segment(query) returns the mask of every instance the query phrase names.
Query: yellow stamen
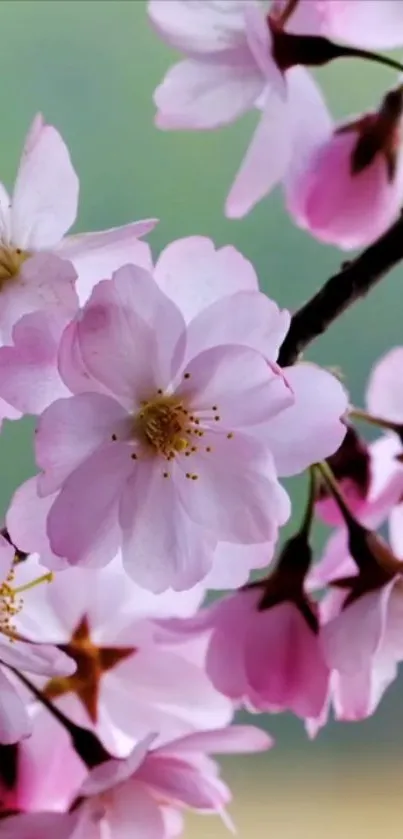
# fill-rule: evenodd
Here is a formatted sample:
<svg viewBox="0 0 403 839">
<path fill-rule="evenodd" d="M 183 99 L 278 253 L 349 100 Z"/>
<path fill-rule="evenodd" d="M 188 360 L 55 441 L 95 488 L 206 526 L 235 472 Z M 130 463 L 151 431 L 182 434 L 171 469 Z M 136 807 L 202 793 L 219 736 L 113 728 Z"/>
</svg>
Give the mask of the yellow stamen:
<svg viewBox="0 0 403 839">
<path fill-rule="evenodd" d="M 30 254 L 27 252 L 17 248 L 13 248 L 2 245 L 0 247 L 0 286 L 10 280 L 17 276 L 23 263 L 29 258 Z"/>
</svg>

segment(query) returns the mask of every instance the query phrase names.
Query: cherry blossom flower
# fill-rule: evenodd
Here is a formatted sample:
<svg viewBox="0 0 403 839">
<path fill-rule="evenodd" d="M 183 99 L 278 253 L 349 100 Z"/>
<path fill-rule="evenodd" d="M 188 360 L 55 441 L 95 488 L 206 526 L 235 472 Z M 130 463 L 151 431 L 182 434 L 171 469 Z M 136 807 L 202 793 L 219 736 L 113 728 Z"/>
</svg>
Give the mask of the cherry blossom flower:
<svg viewBox="0 0 403 839">
<path fill-rule="evenodd" d="M 308 149 L 302 144 L 300 157 L 296 165 L 289 169 L 285 182 L 286 203 L 288 210 L 297 224 L 320 240 L 347 250 L 365 246 L 381 235 L 398 216 L 403 198 L 403 159 L 400 142 L 403 99 L 403 89 L 399 88 L 385 97 L 379 111 L 368 113 L 344 123 L 335 129 L 329 125 L 328 134 L 314 144 L 310 143 Z"/>
<path fill-rule="evenodd" d="M 144 221 L 105 231 L 63 238 L 74 222 L 77 214 L 79 183 L 65 143 L 55 128 L 46 124 L 40 114 L 35 117 L 26 139 L 12 197 L 10 198 L 4 186 L 0 184 L 0 287 L 2 300 L 0 327 L 2 340 L 9 340 L 12 327 L 19 317 L 29 312 L 58 304 L 72 313 L 78 307 L 75 290 L 76 271 L 78 275 L 78 290 L 82 299 L 86 298 L 100 275 L 107 276 L 119 266 L 132 261 L 148 265 L 150 259 L 148 247 L 137 240 L 154 226 L 154 221 Z"/>
<path fill-rule="evenodd" d="M 276 479 L 276 468 L 283 475 L 295 473 L 338 447 L 346 431 L 340 420 L 346 406 L 346 394 L 335 378 L 311 365 L 300 365 L 286 377 L 269 357 L 276 353 L 285 318 L 260 292 L 225 295 L 199 313 L 186 327 L 181 313 L 146 272 L 133 266 L 117 271 L 112 281 L 100 282 L 79 318 L 65 331 L 60 356 L 60 372 L 75 397 L 54 402 L 40 419 L 36 437 L 38 465 L 44 470 L 37 483 L 40 497 L 58 493 L 46 520 L 52 551 L 74 564 L 96 560 L 99 565 L 108 563 L 122 543 L 123 561 L 138 583 L 156 590 L 190 587 L 207 575 L 217 541 L 250 544 L 272 542 L 289 512 L 288 498 Z M 243 259 L 231 251 L 231 264 L 243 266 Z M 312 413 L 310 391 L 314 391 L 318 409 Z M 190 267 L 185 264 L 177 277 L 179 283 Z"/>
<path fill-rule="evenodd" d="M 210 640 L 207 662 L 208 672 L 217 688 L 234 700 L 242 701 L 255 710 L 276 712 L 288 710 L 303 718 L 319 716 L 327 695 L 329 676 L 329 671 L 324 659 L 318 634 L 315 630 L 313 611 L 309 619 L 291 599 L 279 600 L 266 608 L 260 605 L 263 595 L 258 587 L 241 591 L 211 607 L 211 625 L 213 629 Z"/>
<path fill-rule="evenodd" d="M 386 689 L 397 676 L 397 663 L 403 659 L 402 629 L 403 613 L 403 586 L 401 576 L 385 570 L 377 559 L 377 552 L 386 549 L 379 537 L 368 535 L 364 551 L 357 555 L 360 560 L 360 568 L 350 553 L 347 528 L 339 528 L 330 538 L 320 563 L 314 568 L 310 578 L 310 588 L 321 588 L 329 584 L 331 588 L 321 603 L 321 638 L 325 658 L 332 672 L 329 696 L 337 718 L 344 720 L 355 720 L 362 719 L 374 713 Z M 327 719 L 325 714 L 320 724 L 324 724 Z"/>
<path fill-rule="evenodd" d="M 153 96 L 157 107 L 156 125 L 163 129 L 213 129 L 232 122 L 249 110 L 257 108 L 261 111 L 261 119 L 226 202 L 226 215 L 236 218 L 243 216 L 284 177 L 294 157 L 299 156 L 301 143 L 307 149 L 327 136 L 331 121 L 318 87 L 307 71 L 301 67 L 282 68 L 274 56 L 273 31 L 265 17 L 263 4 L 253 3 L 248 0 L 207 0 L 197 3 L 187 0 L 151 0 L 148 7 L 150 20 L 158 33 L 169 44 L 185 54 L 185 60 L 171 68 Z"/>
<path fill-rule="evenodd" d="M 91 835 L 91 839 L 100 839 L 108 829 L 116 839 L 124 839 L 128 824 L 133 839 L 143 839 L 148 836 L 158 839 L 170 839 L 182 832 L 182 811 L 191 809 L 197 812 L 221 815 L 229 822 L 224 810 L 231 798 L 230 791 L 219 777 L 216 764 L 210 758 L 211 753 L 227 754 L 264 751 L 272 745 L 271 738 L 264 732 L 252 726 L 235 726 L 221 730 L 192 734 L 158 748 L 154 747 L 153 734 L 143 739 L 125 761 L 112 760 L 93 769 L 79 791 L 80 804 L 76 812 L 80 837 Z M 94 832 L 89 834 L 89 825 Z"/>
<path fill-rule="evenodd" d="M 301 34 L 317 34 L 358 46 L 374 49 L 389 49 L 403 46 L 403 10 L 400 3 L 390 0 L 298 0 L 291 15 L 288 20 L 287 27 L 290 31 Z M 279 15 L 286 9 L 289 0 L 274 0 L 273 5 Z"/>
<path fill-rule="evenodd" d="M 23 611 L 15 619 L 18 630 L 35 641 L 53 643 L 66 652 L 78 666 L 73 674 L 35 680 L 47 697 L 78 725 L 95 731 L 109 752 L 116 755 L 127 755 L 137 740 L 151 729 L 159 732 L 158 743 L 192 731 L 220 727 L 231 721 L 233 706 L 213 688 L 205 671 L 206 645 L 195 640 L 192 644 L 160 637 L 159 620 L 194 614 L 204 594 L 203 587 L 184 593 L 167 592 L 157 596 L 138 588 L 125 574 L 118 556 L 102 573 L 76 567 L 56 574 L 49 585 L 36 587 L 27 595 Z M 21 571 L 28 577 L 41 576 L 45 569 L 31 556 Z"/>
<path fill-rule="evenodd" d="M 0 743 L 13 743 L 28 735 L 30 731 L 30 722 L 23 698 L 8 668 L 12 668 L 47 677 L 69 677 L 76 669 L 75 661 L 48 643 L 31 643 L 32 639 L 16 631 L 16 620 L 22 604 L 20 594 L 22 589 L 18 583 L 18 569 L 14 565 L 15 550 L 4 537 L 0 535 L 0 707 Z M 29 585 L 34 578 L 30 576 Z"/>
</svg>

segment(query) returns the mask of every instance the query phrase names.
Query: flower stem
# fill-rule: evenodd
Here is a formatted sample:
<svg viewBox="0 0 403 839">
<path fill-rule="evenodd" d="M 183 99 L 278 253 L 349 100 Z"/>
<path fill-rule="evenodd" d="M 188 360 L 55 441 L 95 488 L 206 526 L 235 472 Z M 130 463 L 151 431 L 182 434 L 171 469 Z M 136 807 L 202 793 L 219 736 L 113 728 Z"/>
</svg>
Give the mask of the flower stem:
<svg viewBox="0 0 403 839">
<path fill-rule="evenodd" d="M 81 758 L 88 768 L 92 768 L 110 759 L 110 755 L 106 751 L 96 736 L 92 732 L 77 725 L 70 720 L 51 702 L 47 698 L 25 675 L 11 665 L 1 662 L 6 667 L 15 674 L 15 675 L 35 697 L 69 733 L 75 750 Z"/>
<path fill-rule="evenodd" d="M 346 502 L 342 491 L 330 467 L 326 461 L 321 462 L 316 464 L 315 467 L 324 480 L 330 492 L 337 504 L 342 514 L 348 528 L 361 528 L 361 527 L 352 514 Z"/>
<path fill-rule="evenodd" d="M 309 344 L 328 329 L 350 306 L 363 297 L 393 268 L 403 259 L 403 216 L 401 216 L 386 233 L 354 260 L 343 266 L 340 272 L 331 277 L 317 293 L 293 315 L 289 331 L 280 350 L 278 362 L 282 368 L 294 364 Z"/>
<path fill-rule="evenodd" d="M 403 429 L 402 424 L 391 421 L 369 413 L 362 409 L 354 408 L 349 411 L 349 417 L 355 420 L 363 421 L 376 427 L 395 432 L 401 434 Z"/>
</svg>

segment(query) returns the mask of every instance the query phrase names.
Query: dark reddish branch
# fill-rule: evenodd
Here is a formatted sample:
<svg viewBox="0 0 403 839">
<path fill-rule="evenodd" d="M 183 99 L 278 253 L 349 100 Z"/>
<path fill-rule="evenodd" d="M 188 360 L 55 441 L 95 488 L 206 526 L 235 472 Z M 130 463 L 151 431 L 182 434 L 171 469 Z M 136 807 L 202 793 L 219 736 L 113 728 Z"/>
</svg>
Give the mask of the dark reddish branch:
<svg viewBox="0 0 403 839">
<path fill-rule="evenodd" d="M 355 259 L 344 266 L 340 272 L 330 278 L 315 296 L 300 308 L 292 317 L 290 329 L 280 350 L 279 364 L 284 367 L 294 364 L 309 344 L 328 329 L 336 319 L 354 303 L 365 295 L 392 269 L 403 259 L 403 215 L 401 215 L 391 228 L 371 246 Z"/>
</svg>

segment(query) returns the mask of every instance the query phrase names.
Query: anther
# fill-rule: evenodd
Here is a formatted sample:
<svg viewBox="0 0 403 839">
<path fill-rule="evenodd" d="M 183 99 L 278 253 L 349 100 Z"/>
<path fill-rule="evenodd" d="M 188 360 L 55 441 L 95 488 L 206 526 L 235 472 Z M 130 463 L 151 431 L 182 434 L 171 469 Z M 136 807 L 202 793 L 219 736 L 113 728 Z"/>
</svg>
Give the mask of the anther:
<svg viewBox="0 0 403 839">
<path fill-rule="evenodd" d="M 184 379 L 189 379 L 190 377 L 190 373 L 185 373 L 184 375 Z"/>
<path fill-rule="evenodd" d="M 232 439 L 234 435 L 232 432 L 231 432 L 227 434 L 227 439 Z"/>
<path fill-rule="evenodd" d="M 136 453 L 132 453 L 131 455 L 131 459 L 136 460 L 137 460 L 137 455 Z"/>
<path fill-rule="evenodd" d="M 116 434 L 112 434 L 111 437 L 112 441 L 117 441 L 117 436 Z"/>
</svg>

